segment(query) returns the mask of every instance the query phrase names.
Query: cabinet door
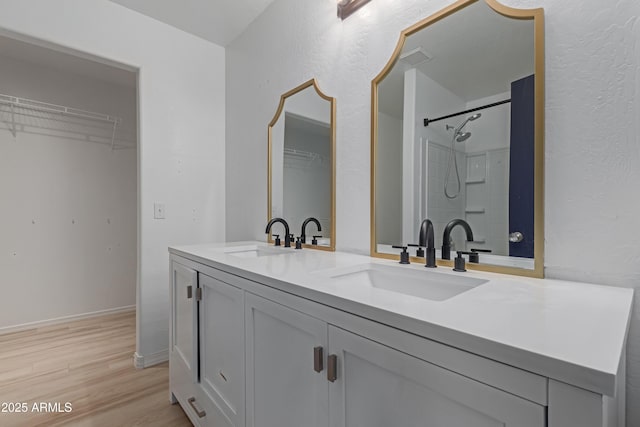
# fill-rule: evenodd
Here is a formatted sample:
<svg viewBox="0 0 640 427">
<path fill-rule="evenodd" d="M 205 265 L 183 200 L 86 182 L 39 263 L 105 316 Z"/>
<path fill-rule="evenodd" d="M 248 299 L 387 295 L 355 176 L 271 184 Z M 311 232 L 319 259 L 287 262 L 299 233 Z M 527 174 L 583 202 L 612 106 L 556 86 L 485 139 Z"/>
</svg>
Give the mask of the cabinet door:
<svg viewBox="0 0 640 427">
<path fill-rule="evenodd" d="M 192 381 L 197 381 L 197 361 L 194 356 L 197 354 L 197 341 L 195 335 L 197 328 L 197 323 L 195 304 L 195 295 L 197 287 L 197 272 L 173 261 L 172 265 L 171 296 L 172 305 L 171 346 L 171 363 L 177 363 L 181 365 L 180 368 L 189 372 Z"/>
<path fill-rule="evenodd" d="M 326 352 L 327 336 L 327 326 L 324 322 L 260 297 L 246 293 L 245 300 L 246 349 L 246 417 L 247 427 L 328 427 L 328 386 L 325 367 L 314 364 L 318 346 Z M 317 359 L 324 362 L 322 358 Z"/>
<path fill-rule="evenodd" d="M 242 290 L 216 279 L 199 273 L 199 285 L 201 289 L 201 298 L 199 312 L 199 328 L 200 382 L 203 390 L 207 396 L 227 419 L 228 424 L 234 426 L 244 426 L 244 306 Z"/>
<path fill-rule="evenodd" d="M 546 423 L 546 413 L 544 407 L 491 387 L 406 354 L 335 327 L 329 325 L 329 342 L 330 354 L 337 356 L 337 378 L 330 386 L 331 427 L 499 427 L 544 427 Z"/>
</svg>

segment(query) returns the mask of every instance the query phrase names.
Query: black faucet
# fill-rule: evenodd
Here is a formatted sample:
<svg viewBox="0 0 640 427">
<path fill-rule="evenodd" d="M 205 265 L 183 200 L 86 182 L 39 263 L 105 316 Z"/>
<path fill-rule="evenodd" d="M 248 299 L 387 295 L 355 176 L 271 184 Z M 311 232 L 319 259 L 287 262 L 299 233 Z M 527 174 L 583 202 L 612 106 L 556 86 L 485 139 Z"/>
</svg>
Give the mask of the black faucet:
<svg viewBox="0 0 640 427">
<path fill-rule="evenodd" d="M 434 227 L 432 222 L 428 219 L 424 219 L 421 224 L 419 235 L 419 240 L 418 244 L 410 244 L 407 246 L 417 246 L 418 248 L 416 255 L 418 257 L 423 257 L 425 256 L 423 248 L 426 248 L 426 262 L 425 267 L 433 268 L 437 268 L 436 262 L 434 238 Z"/>
<path fill-rule="evenodd" d="M 267 224 L 265 233 L 270 233 L 271 227 L 277 222 L 282 223 L 285 229 L 285 237 L 284 242 L 285 240 L 284 246 L 287 247 L 291 247 L 291 237 L 289 231 L 289 226 L 287 222 L 283 219 L 281 218 L 273 218 Z"/>
<path fill-rule="evenodd" d="M 450 234 L 454 227 L 459 225 L 463 227 L 466 233 L 467 241 L 474 241 L 473 233 L 469 224 L 465 221 L 461 219 L 454 219 L 447 224 L 444 230 L 442 247 L 441 256 L 442 259 L 449 260 L 451 247 L 450 246 Z"/>
<path fill-rule="evenodd" d="M 300 239 L 301 243 L 304 244 L 306 243 L 306 227 L 309 222 L 313 222 L 315 223 L 317 227 L 317 231 L 322 231 L 320 223 L 317 219 L 313 217 L 308 217 L 310 218 L 305 219 L 302 225 Z"/>
</svg>

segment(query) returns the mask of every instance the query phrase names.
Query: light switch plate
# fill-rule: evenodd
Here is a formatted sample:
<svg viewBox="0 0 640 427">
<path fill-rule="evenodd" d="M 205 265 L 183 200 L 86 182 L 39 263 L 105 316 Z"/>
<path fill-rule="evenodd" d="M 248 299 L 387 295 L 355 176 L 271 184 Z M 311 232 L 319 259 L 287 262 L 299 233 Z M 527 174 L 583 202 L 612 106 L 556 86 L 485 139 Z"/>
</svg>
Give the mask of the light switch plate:
<svg viewBox="0 0 640 427">
<path fill-rule="evenodd" d="M 162 203 L 154 203 L 154 219 L 165 219 L 165 205 Z"/>
</svg>

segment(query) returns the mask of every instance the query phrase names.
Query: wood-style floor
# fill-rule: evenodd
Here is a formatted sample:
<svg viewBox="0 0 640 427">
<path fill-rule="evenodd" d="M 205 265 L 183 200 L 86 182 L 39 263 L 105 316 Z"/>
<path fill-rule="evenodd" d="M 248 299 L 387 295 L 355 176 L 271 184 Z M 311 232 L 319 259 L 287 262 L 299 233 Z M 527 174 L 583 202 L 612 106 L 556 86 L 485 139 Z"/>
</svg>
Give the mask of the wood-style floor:
<svg viewBox="0 0 640 427">
<path fill-rule="evenodd" d="M 73 426 L 109 427 L 132 426 L 192 426 L 180 407 L 169 403 L 168 363 L 137 371 L 133 366 L 133 354 L 135 350 L 135 313 L 129 312 L 92 318 L 8 334 L 0 335 L 0 427 Z M 63 412 L 35 412 L 32 405 L 50 404 L 48 410 L 59 410 Z M 10 413 L 1 411 L 15 411 L 15 404 L 27 404 L 27 413 Z M 66 402 L 71 404 L 71 412 L 64 412 Z"/>
</svg>

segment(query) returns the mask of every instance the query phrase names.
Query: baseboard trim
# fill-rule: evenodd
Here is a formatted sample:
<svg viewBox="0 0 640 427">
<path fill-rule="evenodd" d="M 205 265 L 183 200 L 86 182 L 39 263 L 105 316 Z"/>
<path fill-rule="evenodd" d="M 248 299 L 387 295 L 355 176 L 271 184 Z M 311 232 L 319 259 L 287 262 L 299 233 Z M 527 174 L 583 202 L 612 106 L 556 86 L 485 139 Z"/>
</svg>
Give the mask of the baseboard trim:
<svg viewBox="0 0 640 427">
<path fill-rule="evenodd" d="M 134 361 L 134 365 L 136 369 L 142 369 L 166 362 L 169 360 L 169 353 L 168 349 L 159 352 L 153 353 L 145 356 L 141 355 L 136 351 L 133 356 Z"/>
<path fill-rule="evenodd" d="M 126 306 L 84 313 L 56 318 L 26 323 L 12 326 L 0 327 L 0 335 L 10 333 L 18 332 L 30 329 L 41 327 L 54 325 L 62 323 L 84 319 L 106 315 L 113 314 L 135 311 L 137 306 L 131 304 L 130 306 Z"/>
</svg>

